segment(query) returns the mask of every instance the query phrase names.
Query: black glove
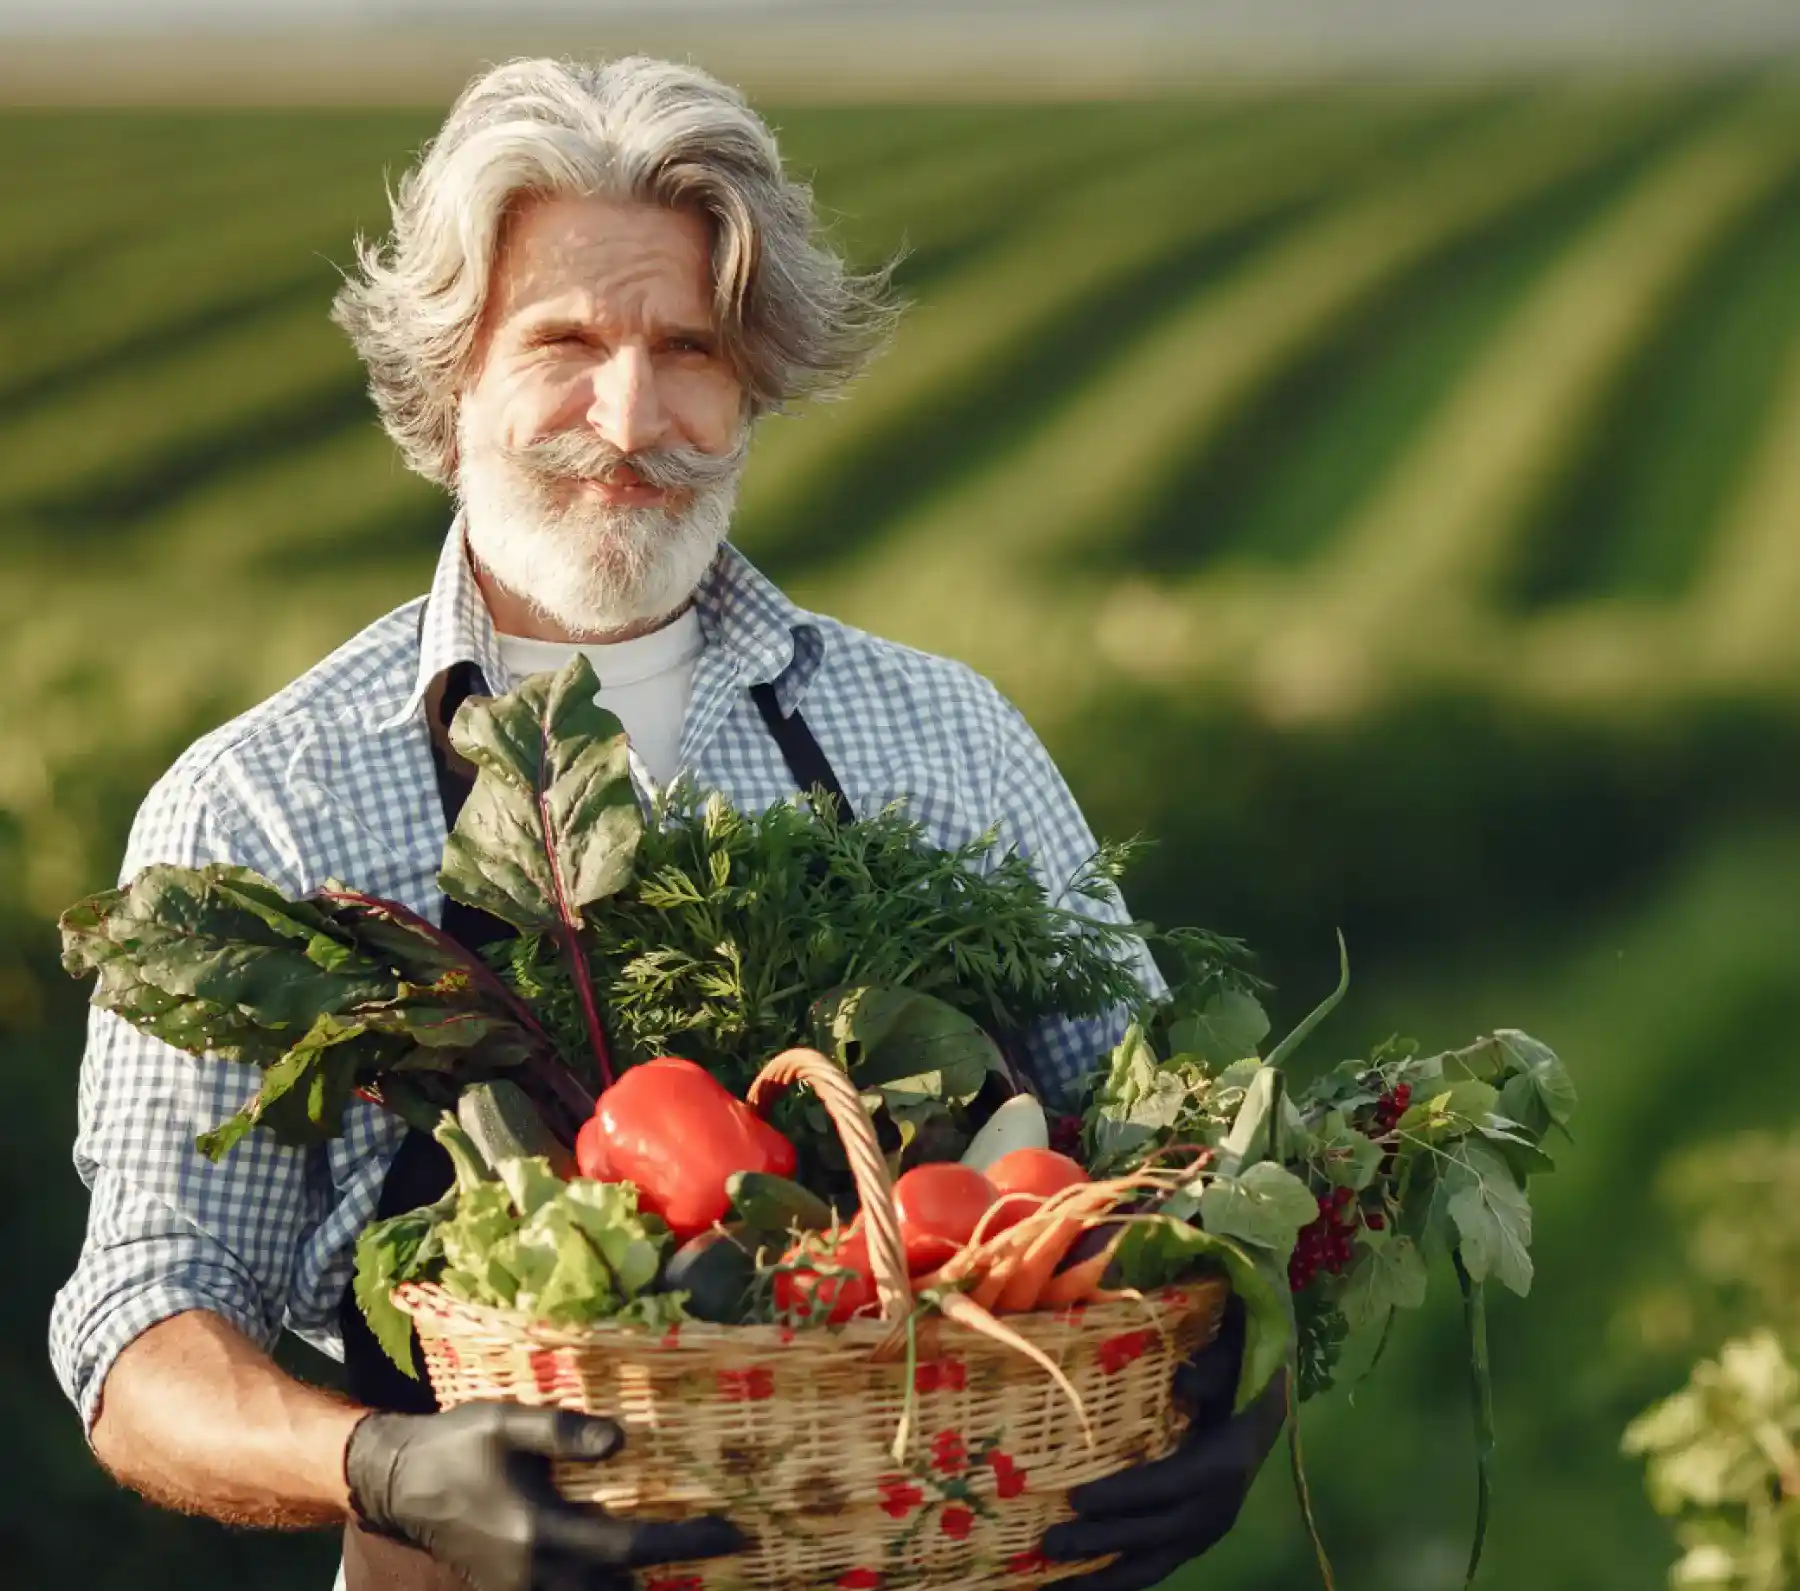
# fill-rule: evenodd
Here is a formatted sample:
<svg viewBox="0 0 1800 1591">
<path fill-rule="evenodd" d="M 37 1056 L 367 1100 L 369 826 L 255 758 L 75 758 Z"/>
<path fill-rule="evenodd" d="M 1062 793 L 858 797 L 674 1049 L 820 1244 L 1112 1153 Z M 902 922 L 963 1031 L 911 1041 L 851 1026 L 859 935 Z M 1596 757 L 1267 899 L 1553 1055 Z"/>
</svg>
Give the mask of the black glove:
<svg viewBox="0 0 1800 1591">
<path fill-rule="evenodd" d="M 624 1444 L 624 1431 L 612 1420 L 564 1410 L 499 1403 L 470 1403 L 432 1416 L 374 1412 L 354 1427 L 346 1452 L 346 1473 L 353 1505 L 361 1523 L 379 1533 L 410 1542 L 462 1573 L 477 1591 L 628 1591 L 631 1567 L 724 1555 L 745 1548 L 748 1539 L 724 1517 L 708 1516 L 685 1521 L 636 1523 L 562 1498 L 551 1481 L 551 1458 L 603 1460 L 616 1454 Z"/>
<path fill-rule="evenodd" d="M 1243 1356 L 1244 1321 L 1241 1303 L 1233 1298 L 1215 1341 L 1176 1370 L 1175 1397 L 1190 1413 L 1192 1422 L 1176 1450 L 1162 1459 L 1127 1469 L 1073 1490 L 1069 1499 L 1078 1517 L 1047 1530 L 1041 1547 L 1048 1558 L 1065 1561 L 1119 1554 L 1115 1561 L 1087 1574 L 1056 1582 L 1056 1591 L 1145 1591 L 1215 1545 L 1235 1522 L 1249 1489 L 1280 1432 L 1286 1414 L 1286 1375 L 1279 1373 L 1266 1391 L 1240 1415 L 1230 1416 Z"/>
</svg>

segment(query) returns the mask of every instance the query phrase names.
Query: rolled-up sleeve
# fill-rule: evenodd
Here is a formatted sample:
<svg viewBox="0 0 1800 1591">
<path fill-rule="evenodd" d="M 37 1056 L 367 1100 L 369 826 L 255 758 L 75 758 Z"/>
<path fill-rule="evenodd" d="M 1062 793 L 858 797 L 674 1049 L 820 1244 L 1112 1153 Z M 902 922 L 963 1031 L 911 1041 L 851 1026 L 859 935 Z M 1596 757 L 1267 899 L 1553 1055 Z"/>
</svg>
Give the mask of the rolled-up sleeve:
<svg viewBox="0 0 1800 1591">
<path fill-rule="evenodd" d="M 111 1013 L 92 1007 L 81 1068 L 75 1165 L 91 1193 L 86 1237 L 75 1271 L 56 1298 L 50 1321 L 50 1351 L 56 1374 L 91 1433 L 105 1379 L 119 1353 L 144 1330 L 176 1314 L 200 1308 L 225 1318 L 266 1348 L 280 1333 L 300 1235 L 318 1221 L 328 1181 L 304 1152 L 278 1148 L 262 1134 L 248 1135 L 220 1165 L 209 1162 L 195 1150 L 195 1136 L 243 1106 L 260 1080 L 255 1069 L 207 1057 L 193 1057 L 141 1032 Z M 251 826 L 232 822 L 230 810 L 178 764 L 153 790 L 136 817 L 120 877 L 126 883 L 151 861 L 191 865 L 230 860 L 284 880 Z"/>
<path fill-rule="evenodd" d="M 1132 919 L 1120 892 L 1112 886 L 1097 896 L 1070 893 L 1070 884 L 1089 868 L 1098 850 L 1096 839 L 1055 762 L 1022 715 L 1007 704 L 991 808 L 1002 846 L 1023 854 L 1053 899 L 1096 920 L 1124 926 Z M 1130 1015 L 1122 1008 L 1088 1020 L 1052 1019 L 1039 1022 L 1024 1036 L 1025 1060 L 1034 1081 L 1051 1104 L 1067 1108 L 1077 1102 L 1083 1082 L 1122 1037 Z M 1166 983 L 1146 944 L 1134 936 L 1130 953 L 1138 982 L 1153 999 L 1166 993 Z"/>
</svg>

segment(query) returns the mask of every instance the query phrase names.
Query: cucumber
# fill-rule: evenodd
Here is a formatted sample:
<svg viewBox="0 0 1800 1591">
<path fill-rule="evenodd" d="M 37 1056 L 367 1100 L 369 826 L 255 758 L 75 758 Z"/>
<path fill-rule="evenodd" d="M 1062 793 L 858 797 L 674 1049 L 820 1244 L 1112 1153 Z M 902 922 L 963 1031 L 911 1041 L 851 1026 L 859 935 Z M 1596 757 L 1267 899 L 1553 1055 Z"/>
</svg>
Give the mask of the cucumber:
<svg viewBox="0 0 1800 1591">
<path fill-rule="evenodd" d="M 716 1228 L 697 1235 L 675 1251 L 665 1270 L 660 1290 L 688 1292 L 688 1313 L 699 1320 L 723 1324 L 741 1324 L 747 1313 L 750 1289 L 757 1270 L 752 1252 L 729 1230 Z"/>
<path fill-rule="evenodd" d="M 752 1244 L 777 1240 L 796 1230 L 824 1230 L 834 1224 L 834 1211 L 823 1199 L 794 1181 L 768 1173 L 747 1171 L 734 1173 L 726 1179 L 726 1191 L 735 1212 Z"/>
<path fill-rule="evenodd" d="M 500 1079 L 464 1088 L 457 1102 L 457 1120 L 491 1166 L 506 1158 L 541 1157 L 548 1160 L 554 1173 L 565 1181 L 576 1175 L 573 1153 L 554 1136 L 524 1090 L 510 1080 Z"/>
</svg>

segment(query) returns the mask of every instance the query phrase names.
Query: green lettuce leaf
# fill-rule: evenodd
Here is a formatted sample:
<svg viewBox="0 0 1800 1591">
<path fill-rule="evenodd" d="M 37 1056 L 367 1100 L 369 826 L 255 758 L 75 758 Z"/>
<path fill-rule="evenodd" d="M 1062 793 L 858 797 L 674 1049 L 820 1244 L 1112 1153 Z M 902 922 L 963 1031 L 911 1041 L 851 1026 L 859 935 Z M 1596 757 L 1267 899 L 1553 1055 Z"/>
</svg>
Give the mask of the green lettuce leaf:
<svg viewBox="0 0 1800 1591">
<path fill-rule="evenodd" d="M 616 1316 L 634 1299 L 654 1284 L 668 1246 L 667 1233 L 660 1220 L 638 1212 L 636 1190 L 627 1184 L 598 1183 L 582 1179 L 565 1185 L 558 1196 L 541 1204 L 519 1230 L 512 1263 L 521 1284 L 514 1304 L 540 1318 L 570 1325 Z"/>
<path fill-rule="evenodd" d="M 661 1219 L 638 1210 L 636 1187 L 626 1183 L 605 1183 L 582 1179 L 567 1184 L 561 1199 L 573 1221 L 593 1240 L 627 1299 L 652 1287 L 670 1245 L 670 1234 Z"/>
<path fill-rule="evenodd" d="M 680 1297 L 639 1305 L 653 1291 L 673 1244 L 662 1220 L 638 1210 L 635 1187 L 580 1179 L 565 1183 L 541 1157 L 502 1157 L 490 1166 L 469 1134 L 446 1112 L 434 1131 L 455 1167 L 455 1188 L 439 1205 L 371 1226 L 357 1246 L 356 1298 L 378 1339 L 402 1367 L 411 1342 L 405 1318 L 392 1304 L 392 1289 L 405 1279 L 429 1278 L 470 1303 L 515 1309 L 557 1324 L 578 1324 L 613 1318 L 667 1322 L 683 1317 Z"/>
</svg>

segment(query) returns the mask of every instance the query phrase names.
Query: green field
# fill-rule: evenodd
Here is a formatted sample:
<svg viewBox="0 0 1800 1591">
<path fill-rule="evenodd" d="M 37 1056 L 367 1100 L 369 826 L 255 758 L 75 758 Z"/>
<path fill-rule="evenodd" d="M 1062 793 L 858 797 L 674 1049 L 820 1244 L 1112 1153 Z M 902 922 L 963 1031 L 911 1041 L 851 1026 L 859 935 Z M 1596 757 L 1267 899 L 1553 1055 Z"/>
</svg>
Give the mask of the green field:
<svg viewBox="0 0 1800 1591">
<path fill-rule="evenodd" d="M 1159 838 L 1130 894 L 1144 915 L 1241 932 L 1260 948 L 1290 1018 L 1329 981 L 1334 927 L 1347 932 L 1357 983 L 1315 1063 L 1397 1028 L 1449 1043 L 1495 1023 L 1530 1027 L 1566 1054 L 1585 1093 L 1580 1140 L 1538 1195 L 1538 1294 L 1494 1315 L 1501 1476 L 1484 1585 L 1518 1591 L 1657 1585 L 1672 1553 L 1616 1443 L 1628 1416 L 1682 1373 L 1620 1332 L 1621 1309 L 1669 1260 L 1642 1193 L 1666 1153 L 1698 1136 L 1800 1113 L 1800 529 L 1800 83 L 1764 78 L 1266 90 L 1159 104 L 772 111 L 772 120 L 860 260 L 904 246 L 912 312 L 895 346 L 844 403 L 767 422 L 749 468 L 738 539 L 803 601 L 982 668 L 1030 713 L 1101 831 Z M 12 1285 L 0 1293 L 0 1392 L 25 1469 L 0 1501 L 9 1585 L 326 1587 L 332 1543 L 235 1534 L 138 1507 L 95 1471 L 46 1368 L 43 1320 L 78 1246 L 84 1205 L 68 1163 L 83 994 L 57 970 L 53 916 L 78 893 L 110 882 L 136 801 L 188 740 L 279 686 L 374 616 L 424 589 L 447 505 L 397 465 L 326 308 L 355 231 L 384 225 L 383 189 L 434 126 L 424 113 L 0 114 L 0 1057 L 9 1093 L 6 1170 Z M 1314 1490 L 1346 1590 L 1429 1591 L 1457 1584 L 1473 1497 L 1456 1313 L 1441 1295 L 1355 1399 L 1307 1412 Z M 1305 1586 L 1312 1572 L 1285 1477 L 1273 1466 L 1241 1531 L 1183 1583 L 1218 1591 Z"/>
</svg>

